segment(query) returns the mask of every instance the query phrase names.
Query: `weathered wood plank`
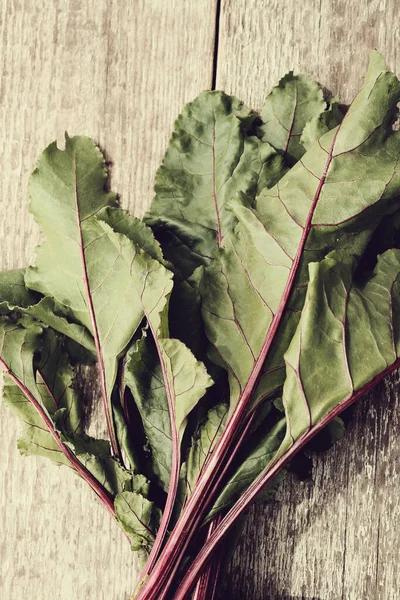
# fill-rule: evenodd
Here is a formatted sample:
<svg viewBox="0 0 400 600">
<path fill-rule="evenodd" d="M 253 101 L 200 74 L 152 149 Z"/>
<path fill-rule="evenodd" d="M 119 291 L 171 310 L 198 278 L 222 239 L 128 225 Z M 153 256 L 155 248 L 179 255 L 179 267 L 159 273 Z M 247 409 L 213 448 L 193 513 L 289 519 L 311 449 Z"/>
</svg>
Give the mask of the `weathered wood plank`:
<svg viewBox="0 0 400 600">
<path fill-rule="evenodd" d="M 122 193 L 122 204 L 140 215 L 150 200 L 153 177 L 167 143 L 176 116 L 184 103 L 211 86 L 216 0 L 165 2 L 161 0 L 120 1 L 94 0 L 57 0 L 53 2 L 21 0 L 4 0 L 0 7 L 1 54 L 0 151 L 2 156 L 0 242 L 0 269 L 22 267 L 33 258 L 33 250 L 38 240 L 38 231 L 28 213 L 27 179 L 41 150 L 56 137 L 62 143 L 65 128 L 71 134 L 86 134 L 99 141 L 115 164 L 112 174 L 113 189 Z M 0 597 L 9 600 L 28 597 L 32 600 L 50 600 L 123 599 L 131 591 L 136 575 L 131 551 L 120 531 L 81 482 L 65 469 L 59 470 L 43 459 L 21 458 L 16 449 L 18 423 L 5 407 L 0 408 L 0 512 L 2 523 L 0 542 Z"/>
<path fill-rule="evenodd" d="M 274 503 L 266 507 L 254 506 L 221 593 L 221 598 L 263 600 L 398 600 L 400 587 L 398 527 L 399 517 L 400 462 L 399 377 L 394 376 L 355 408 L 345 439 L 329 452 L 314 459 L 313 481 L 302 483 L 292 476 L 282 486 Z M 383 53 L 394 72 L 400 73 L 400 55 L 397 47 L 399 7 L 398 1 L 309 0 L 297 3 L 287 0 L 222 0 L 217 71 L 217 87 L 233 93 L 254 107 L 260 107 L 267 92 L 289 70 L 310 74 L 345 102 L 350 101 L 359 88 L 367 64 L 369 51 L 375 47 Z"/>
</svg>

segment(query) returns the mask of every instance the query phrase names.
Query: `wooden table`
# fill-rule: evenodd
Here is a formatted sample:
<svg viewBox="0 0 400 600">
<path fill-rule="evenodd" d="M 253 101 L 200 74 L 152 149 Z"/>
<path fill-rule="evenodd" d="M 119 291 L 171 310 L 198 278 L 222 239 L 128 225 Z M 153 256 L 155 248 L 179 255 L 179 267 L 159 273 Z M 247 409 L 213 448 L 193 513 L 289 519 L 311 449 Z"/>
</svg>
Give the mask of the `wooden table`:
<svg viewBox="0 0 400 600">
<path fill-rule="evenodd" d="M 83 0 L 1 0 L 1 101 L 0 140 L 2 157 L 0 243 L 1 269 L 22 267 L 32 258 L 39 231 L 28 214 L 27 180 L 38 154 L 55 137 L 62 145 L 64 132 L 89 135 L 98 141 L 112 161 L 112 187 L 121 194 L 122 205 L 140 216 L 152 198 L 152 182 L 176 117 L 185 102 L 213 86 L 235 94 L 257 109 L 269 89 L 289 70 L 308 73 L 347 102 L 360 86 L 370 51 L 374 46 L 384 54 L 390 67 L 400 75 L 399 25 L 400 5 L 398 0 Z M 358 405 L 352 415 L 345 440 L 314 461 L 313 480 L 302 483 L 290 476 L 271 506 L 254 508 L 220 597 L 235 600 L 396 600 L 400 597 L 399 550 L 400 433 L 399 412 L 399 375 L 394 375 Z M 121 600 L 128 597 L 136 577 L 135 563 L 123 536 L 83 484 L 66 469 L 60 470 L 43 459 L 21 458 L 16 449 L 18 422 L 3 406 L 0 411 L 0 597 L 5 600 Z"/>
</svg>

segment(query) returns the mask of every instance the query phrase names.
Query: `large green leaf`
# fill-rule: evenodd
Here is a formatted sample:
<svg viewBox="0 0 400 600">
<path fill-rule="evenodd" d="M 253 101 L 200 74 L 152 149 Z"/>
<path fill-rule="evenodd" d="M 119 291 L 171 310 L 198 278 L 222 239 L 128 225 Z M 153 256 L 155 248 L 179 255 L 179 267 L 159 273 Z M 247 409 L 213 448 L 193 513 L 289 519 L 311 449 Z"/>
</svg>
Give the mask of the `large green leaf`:
<svg viewBox="0 0 400 600">
<path fill-rule="evenodd" d="M 285 355 L 287 374 L 283 390 L 283 400 L 288 424 L 285 439 L 280 450 L 280 454 L 339 404 L 349 398 L 398 359 L 400 347 L 399 308 L 400 250 L 390 250 L 380 256 L 372 277 L 365 283 L 357 283 L 354 279 L 354 263 L 341 262 L 342 257 L 334 253 L 319 263 L 309 264 L 310 280 L 305 304 L 296 333 Z M 329 369 L 324 368 L 329 363 Z"/>
<path fill-rule="evenodd" d="M 119 453 L 112 413 L 111 396 L 117 373 L 117 359 L 127 346 L 143 317 L 143 310 L 138 297 L 130 295 L 131 281 L 120 252 L 105 233 L 96 217 L 102 209 L 107 210 L 116 203 L 116 194 L 106 191 L 107 175 L 102 154 L 90 139 L 82 137 L 67 138 L 65 151 L 60 151 L 54 142 L 44 151 L 30 180 L 31 210 L 47 240 L 37 249 L 36 266 L 27 270 L 25 277 L 28 287 L 51 297 L 68 308 L 71 318 L 88 329 L 94 338 L 99 365 L 101 385 L 112 446 L 115 454 Z M 143 232 L 144 225 L 136 220 L 129 227 L 138 227 L 138 237 L 147 243 L 148 239 Z"/>
<path fill-rule="evenodd" d="M 284 156 L 287 163 L 291 166 L 302 157 L 305 151 L 300 141 L 304 128 L 308 122 L 322 113 L 326 106 L 321 87 L 315 82 L 305 75 L 293 75 L 293 72 L 289 72 L 270 93 L 267 97 L 261 111 L 261 116 L 263 124 L 260 128 L 262 135 L 262 139 L 270 144 Z"/>
<path fill-rule="evenodd" d="M 344 253 L 334 252 L 320 262 L 309 264 L 310 277 L 306 300 L 296 332 L 285 355 L 287 374 L 283 390 L 285 419 L 269 429 L 259 446 L 239 468 L 222 493 L 211 513 L 230 505 L 233 499 L 238 500 L 229 518 L 234 514 L 236 519 L 294 455 L 300 449 L 322 428 L 333 424 L 337 415 L 388 373 L 400 366 L 400 329 L 398 325 L 400 314 L 400 250 L 389 250 L 379 257 L 373 273 L 366 280 L 358 281 L 353 274 L 357 262 Z M 329 431 L 336 439 L 342 430 L 340 422 Z M 279 436 L 274 435 L 279 428 Z"/>
<path fill-rule="evenodd" d="M 3 318 L 0 321 L 0 344 L 1 348 L 0 357 L 3 368 L 15 375 L 18 379 L 32 394 L 38 403 L 42 404 L 42 397 L 37 384 L 34 362 L 34 356 L 44 348 L 43 328 L 29 319 L 23 319 L 15 324 Z M 23 425 L 21 436 L 18 441 L 18 448 L 22 454 L 46 456 L 57 464 L 69 464 L 57 445 L 34 406 L 11 379 L 5 375 L 3 398 L 4 403 L 12 409 L 20 419 Z M 62 393 L 62 397 L 56 396 L 56 402 L 60 401 L 60 407 L 52 406 L 47 394 L 42 390 L 44 401 L 54 413 L 61 408 L 61 402 L 69 405 L 72 389 L 68 393 L 68 400 L 66 394 Z M 57 390 L 59 391 L 63 388 L 63 384 L 70 386 L 70 376 L 64 365 L 61 373 L 57 377 Z"/>
<path fill-rule="evenodd" d="M 160 368 L 148 363 L 147 349 L 139 345 L 134 350 L 140 353 L 128 362 L 128 367 L 132 366 L 130 383 L 137 398 L 137 406 L 142 416 L 143 424 L 149 440 L 154 445 L 152 449 L 155 471 L 161 483 L 167 484 L 165 474 L 169 471 L 167 499 L 157 538 L 147 568 L 150 569 L 161 546 L 173 513 L 179 486 L 179 478 L 181 466 L 181 445 L 189 414 L 213 383 L 205 368 L 182 342 L 168 337 L 168 302 L 172 287 L 172 273 L 161 264 L 142 251 L 126 236 L 113 230 L 107 222 L 99 221 L 105 233 L 119 251 L 131 283 L 131 295 L 137 298 L 141 305 L 149 327 L 157 352 Z M 164 420 L 167 413 L 169 417 L 169 429 Z"/>
<path fill-rule="evenodd" d="M 232 207 L 240 223 L 235 232 L 226 237 L 212 268 L 205 273 L 202 286 L 204 302 L 203 311 L 208 336 L 214 347 L 214 359 L 228 370 L 231 387 L 231 400 L 234 407 L 238 399 L 253 397 L 255 402 L 271 394 L 283 384 L 285 374 L 283 356 L 295 331 L 304 301 L 309 262 L 319 260 L 336 247 L 354 256 L 361 257 L 370 238 L 384 215 L 394 212 L 399 204 L 400 180 L 398 170 L 400 135 L 390 130 L 400 93 L 400 85 L 395 76 L 387 71 L 380 54 L 373 53 L 364 86 L 338 128 L 325 134 L 272 190 L 266 190 L 258 197 L 256 213 L 237 205 Z M 253 390 L 258 375 L 258 389 Z"/>
<path fill-rule="evenodd" d="M 256 116 L 238 100 L 221 92 L 203 92 L 186 106 L 176 122 L 174 132 L 162 164 L 157 173 L 155 183 L 156 196 L 145 219 L 155 230 L 162 244 L 166 256 L 187 278 L 199 264 L 208 264 L 226 234 L 235 225 L 235 215 L 227 209 L 229 201 L 242 192 L 253 197 L 265 186 L 271 187 L 281 176 L 283 171 L 282 161 L 269 144 L 263 143 L 256 137 L 246 135 L 245 128 Z"/>
</svg>

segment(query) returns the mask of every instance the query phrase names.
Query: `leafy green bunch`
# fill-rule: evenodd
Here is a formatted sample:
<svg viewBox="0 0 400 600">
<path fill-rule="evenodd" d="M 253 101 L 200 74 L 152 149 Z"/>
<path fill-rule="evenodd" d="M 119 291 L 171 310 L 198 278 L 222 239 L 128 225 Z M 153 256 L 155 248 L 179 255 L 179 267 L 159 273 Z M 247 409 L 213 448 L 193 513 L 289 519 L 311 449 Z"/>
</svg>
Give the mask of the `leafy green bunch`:
<svg viewBox="0 0 400 600">
<path fill-rule="evenodd" d="M 45 456 L 76 471 L 91 487 L 123 529 L 145 566 L 136 596 L 139 600 L 186 600 L 196 585 L 195 598 L 214 598 L 215 587 L 206 564 L 255 498 L 270 496 L 281 479 L 287 464 L 317 433 L 334 440 L 342 433 L 338 414 L 399 365 L 400 253 L 395 247 L 400 201 L 400 134 L 393 130 L 400 94 L 400 84 L 377 52 L 373 52 L 363 87 L 346 112 L 335 97 L 327 103 L 320 86 L 307 77 L 287 74 L 267 97 L 259 114 L 222 92 L 205 92 L 186 106 L 176 122 L 167 152 L 156 176 L 154 201 L 142 221 L 118 208 L 116 195 L 109 190 L 104 158 L 96 144 L 86 137 L 66 138 L 65 151 L 52 144 L 43 152 L 30 179 L 31 211 L 46 240 L 37 248 L 34 267 L 0 273 L 0 363 L 5 373 L 4 402 L 19 415 L 24 427 L 18 445 L 23 454 Z M 97 379 L 109 441 L 88 436 L 85 401 L 77 385 L 83 372 Z"/>
</svg>

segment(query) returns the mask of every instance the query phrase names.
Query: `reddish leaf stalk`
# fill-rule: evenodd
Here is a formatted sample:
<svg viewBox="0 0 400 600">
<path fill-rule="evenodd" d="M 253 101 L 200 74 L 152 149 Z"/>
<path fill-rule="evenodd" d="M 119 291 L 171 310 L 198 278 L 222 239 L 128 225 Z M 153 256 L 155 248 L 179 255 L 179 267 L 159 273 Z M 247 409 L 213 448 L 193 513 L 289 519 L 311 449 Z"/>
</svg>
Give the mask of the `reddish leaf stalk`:
<svg viewBox="0 0 400 600">
<path fill-rule="evenodd" d="M 212 564 L 208 563 L 199 578 L 192 597 L 192 600 L 214 600 L 217 589 L 217 585 L 222 567 L 223 558 L 221 550 L 220 548 L 218 552 L 214 553 Z M 222 515 L 220 513 L 209 525 L 206 541 L 210 539 L 222 519 Z"/>
<path fill-rule="evenodd" d="M 216 480 L 213 482 L 213 486 L 210 490 L 209 495 L 202 498 L 198 501 L 197 511 L 193 512 L 191 525 L 194 532 L 200 527 L 209 510 L 210 506 L 215 498 L 226 475 L 243 441 L 252 425 L 256 413 L 252 413 L 235 446 L 232 450 L 225 465 L 221 465 L 221 469 Z M 175 562 L 171 567 L 171 572 L 166 574 L 165 587 L 160 589 L 157 600 L 164 600 L 168 593 L 168 587 L 175 576 L 185 552 L 190 544 L 192 537 L 188 536 L 184 538 L 175 558 Z M 169 560 L 161 555 L 154 568 L 161 574 L 170 566 Z M 176 528 L 174 528 L 170 537 L 174 534 Z M 203 467 L 202 472 L 208 464 L 206 463 Z M 188 503 L 193 499 L 190 495 Z M 146 593 L 146 585 L 142 588 Z M 138 600 L 142 597 L 140 593 L 137 599 Z"/>
<path fill-rule="evenodd" d="M 253 483 L 226 515 L 210 536 L 183 578 L 177 592 L 173 595 L 173 600 L 186 600 L 201 573 L 207 564 L 212 554 L 224 538 L 232 526 L 247 509 L 257 496 L 295 455 L 318 433 L 337 416 L 391 373 L 400 367 L 400 357 L 395 362 L 339 404 L 317 423 L 311 427 L 277 460 L 271 463 Z"/>
<path fill-rule="evenodd" d="M 58 447 L 69 462 L 72 468 L 86 481 L 102 502 L 111 515 L 115 518 L 115 512 L 113 500 L 111 496 L 108 492 L 95 478 L 79 461 L 71 450 L 63 443 L 52 422 L 38 401 L 29 390 L 10 369 L 4 360 L 0 356 L 0 365 L 6 373 L 33 406 L 43 421 Z"/>
<path fill-rule="evenodd" d="M 195 532 L 196 524 L 202 506 L 206 510 L 212 500 L 211 492 L 223 466 L 236 444 L 237 439 L 247 415 L 247 409 L 273 342 L 290 296 L 309 232 L 312 226 L 312 219 L 325 182 L 332 161 L 334 148 L 338 134 L 346 116 L 334 135 L 322 176 L 320 180 L 311 205 L 296 254 L 292 264 L 283 295 L 276 313 L 273 318 L 264 343 L 234 410 L 206 466 L 200 476 L 185 507 L 172 532 L 159 558 L 159 563 L 150 575 L 146 583 L 139 594 L 136 600 L 161 600 L 167 593 L 167 581 L 171 582 L 173 577 L 172 573 L 176 572 L 183 549 L 187 547 Z"/>
</svg>

